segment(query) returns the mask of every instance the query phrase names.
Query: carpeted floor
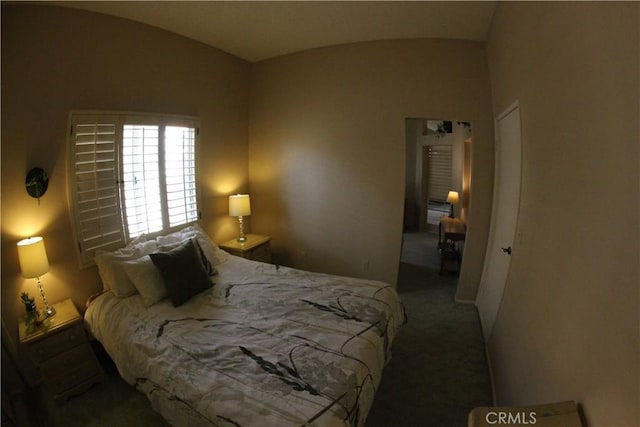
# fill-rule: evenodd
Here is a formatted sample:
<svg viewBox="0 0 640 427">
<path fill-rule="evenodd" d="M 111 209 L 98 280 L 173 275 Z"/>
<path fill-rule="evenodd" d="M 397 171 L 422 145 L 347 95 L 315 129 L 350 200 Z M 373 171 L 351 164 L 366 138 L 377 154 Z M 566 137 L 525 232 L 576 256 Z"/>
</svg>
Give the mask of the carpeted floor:
<svg viewBox="0 0 640 427">
<path fill-rule="evenodd" d="M 476 307 L 470 304 L 459 304 L 454 302 L 457 275 L 452 270 L 455 266 L 448 265 L 443 275 L 438 274 L 440 267 L 437 249 L 437 236 L 418 233 L 404 235 L 403 251 L 398 280 L 398 291 L 403 301 L 410 322 L 400 330 L 392 347 L 392 359 L 385 369 L 375 402 L 369 415 L 366 427 L 400 426 L 450 427 L 465 426 L 469 411 L 477 406 L 487 406 L 492 404 L 490 380 L 484 350 L 484 344 Z"/>
<path fill-rule="evenodd" d="M 385 369 L 375 401 L 365 427 L 405 426 L 410 427 L 448 427 L 465 426 L 468 413 L 473 407 L 491 405 L 491 387 L 484 352 L 484 346 L 476 308 L 472 305 L 454 303 L 454 296 L 457 277 L 449 268 L 442 276 L 438 274 L 440 266 L 436 248 L 437 236 L 417 233 L 404 235 L 402 260 L 399 273 L 398 290 L 406 309 L 409 321 L 400 331 L 392 347 L 392 359 Z M 120 379 L 115 368 L 106 355 L 97 350 L 110 379 L 108 383 L 95 386 L 87 392 L 71 399 L 65 405 L 56 405 L 44 395 L 35 396 L 40 402 L 40 409 L 30 414 L 37 426 L 76 426 L 161 427 L 167 425 L 159 415 L 153 411 L 146 398 Z"/>
</svg>

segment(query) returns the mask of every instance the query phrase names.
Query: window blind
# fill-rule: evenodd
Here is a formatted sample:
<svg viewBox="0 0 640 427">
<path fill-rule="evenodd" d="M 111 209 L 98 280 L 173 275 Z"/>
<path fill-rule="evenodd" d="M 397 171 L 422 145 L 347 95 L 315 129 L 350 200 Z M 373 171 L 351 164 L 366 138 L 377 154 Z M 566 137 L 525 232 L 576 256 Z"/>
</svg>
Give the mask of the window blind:
<svg viewBox="0 0 640 427">
<path fill-rule="evenodd" d="M 448 193 L 452 188 L 452 149 L 451 145 L 432 145 L 428 147 L 428 190 L 429 200 L 446 201 Z"/>
</svg>

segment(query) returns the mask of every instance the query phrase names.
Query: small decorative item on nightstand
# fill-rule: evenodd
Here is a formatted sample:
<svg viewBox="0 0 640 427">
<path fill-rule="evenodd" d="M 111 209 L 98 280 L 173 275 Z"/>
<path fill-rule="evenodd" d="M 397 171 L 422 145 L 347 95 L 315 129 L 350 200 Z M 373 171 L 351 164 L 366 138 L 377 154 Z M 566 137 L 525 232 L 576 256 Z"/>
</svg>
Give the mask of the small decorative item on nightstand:
<svg viewBox="0 0 640 427">
<path fill-rule="evenodd" d="M 220 244 L 219 247 L 229 253 L 243 258 L 266 263 L 271 263 L 271 252 L 270 245 L 271 237 L 254 234 L 247 234 L 245 242 L 239 242 L 236 238 Z"/>
<path fill-rule="evenodd" d="M 64 401 L 69 397 L 84 391 L 94 384 L 105 380 L 105 375 L 91 347 L 84 328 L 82 319 L 72 300 L 68 299 L 55 305 L 56 316 L 47 318 L 37 327 L 20 322 L 19 327 L 19 333 L 20 343 L 25 346 L 29 357 L 39 369 L 46 390 L 53 394 L 54 399 L 58 402 Z"/>
<path fill-rule="evenodd" d="M 26 313 L 25 322 L 27 328 L 33 325 L 39 325 L 41 322 L 39 313 L 36 306 L 34 298 L 30 296 L 27 292 L 22 292 L 21 296 L 21 300 L 24 304 Z"/>
</svg>

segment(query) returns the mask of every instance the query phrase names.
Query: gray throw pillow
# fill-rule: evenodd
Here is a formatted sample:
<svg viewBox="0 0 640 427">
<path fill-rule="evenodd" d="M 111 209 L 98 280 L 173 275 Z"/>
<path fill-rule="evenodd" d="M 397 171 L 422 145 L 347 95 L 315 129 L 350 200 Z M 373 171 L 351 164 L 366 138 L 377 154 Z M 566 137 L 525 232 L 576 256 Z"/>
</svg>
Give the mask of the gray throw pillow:
<svg viewBox="0 0 640 427">
<path fill-rule="evenodd" d="M 149 255 L 152 261 L 160 272 L 167 288 L 168 295 L 175 307 L 181 305 L 197 294 L 212 287 L 213 285 L 201 261 L 199 252 L 191 238 L 184 244 L 174 249 L 164 253 L 153 253 Z"/>
</svg>

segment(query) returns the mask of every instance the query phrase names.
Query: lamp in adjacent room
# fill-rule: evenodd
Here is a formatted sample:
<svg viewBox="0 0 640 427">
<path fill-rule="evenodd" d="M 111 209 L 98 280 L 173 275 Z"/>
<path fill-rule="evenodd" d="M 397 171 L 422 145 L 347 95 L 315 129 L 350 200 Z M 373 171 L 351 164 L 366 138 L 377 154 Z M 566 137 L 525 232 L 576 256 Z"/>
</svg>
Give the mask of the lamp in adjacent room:
<svg viewBox="0 0 640 427">
<path fill-rule="evenodd" d="M 42 276 L 49 271 L 49 264 L 43 239 L 42 237 L 30 237 L 17 243 L 19 261 L 22 275 L 25 278 L 36 278 L 40 294 L 43 300 L 44 306 L 44 310 L 43 314 L 45 318 L 51 317 L 56 314 L 55 309 L 48 304 L 40 278 Z"/>
<path fill-rule="evenodd" d="M 454 205 L 459 203 L 459 196 L 458 192 L 454 191 L 449 191 L 446 201 L 450 204 L 450 212 L 449 216 L 450 218 L 454 218 Z"/>
<path fill-rule="evenodd" d="M 249 195 L 245 194 L 238 194 L 229 196 L 229 215 L 232 216 L 238 217 L 239 225 L 239 236 L 237 239 L 237 241 L 242 243 L 246 241 L 246 237 L 244 233 L 243 221 L 243 217 L 251 215 L 250 199 Z"/>
</svg>

